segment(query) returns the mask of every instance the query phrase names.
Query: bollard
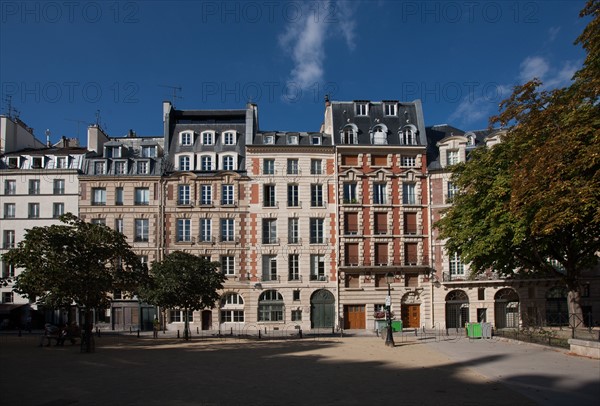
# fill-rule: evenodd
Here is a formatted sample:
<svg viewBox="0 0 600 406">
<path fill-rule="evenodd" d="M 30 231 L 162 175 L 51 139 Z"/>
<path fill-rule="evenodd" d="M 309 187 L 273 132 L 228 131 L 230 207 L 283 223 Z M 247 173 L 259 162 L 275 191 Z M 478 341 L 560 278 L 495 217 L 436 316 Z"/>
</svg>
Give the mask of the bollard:
<svg viewBox="0 0 600 406">
<path fill-rule="evenodd" d="M 197 325 L 197 334 L 199 334 L 199 328 Z"/>
<path fill-rule="evenodd" d="M 180 338 L 180 332 L 181 331 L 177 330 L 177 338 Z"/>
<path fill-rule="evenodd" d="M 130 325 L 130 335 L 132 332 L 132 328 Z"/>
<path fill-rule="evenodd" d="M 100 337 L 101 335 L 101 331 L 98 326 L 97 328 L 96 326 L 96 331 L 97 337 Z"/>
<path fill-rule="evenodd" d="M 261 330 L 258 330 L 258 337 L 260 340 L 261 336 Z"/>
<path fill-rule="evenodd" d="M 230 336 L 233 336 L 233 328 L 231 328 L 230 332 Z"/>
<path fill-rule="evenodd" d="M 140 331 L 141 330 L 137 329 L 137 338 L 141 337 L 140 336 Z"/>
<path fill-rule="evenodd" d="M 303 338 L 303 334 L 302 329 L 299 329 L 299 338 L 301 339 Z"/>
</svg>

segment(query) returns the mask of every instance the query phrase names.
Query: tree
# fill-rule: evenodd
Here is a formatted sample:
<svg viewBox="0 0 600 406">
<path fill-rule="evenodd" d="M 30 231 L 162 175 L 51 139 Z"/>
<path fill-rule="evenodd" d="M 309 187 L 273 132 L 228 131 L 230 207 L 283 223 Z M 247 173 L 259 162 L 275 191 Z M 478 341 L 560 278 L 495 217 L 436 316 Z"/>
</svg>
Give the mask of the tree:
<svg viewBox="0 0 600 406">
<path fill-rule="evenodd" d="M 461 190 L 443 219 L 436 224 L 440 231 L 440 237 L 448 239 L 446 246 L 449 252 L 460 254 L 462 259 L 470 264 L 474 273 L 480 273 L 492 268 L 507 276 L 532 276 L 559 276 L 567 288 L 571 325 L 575 326 L 583 319 L 580 304 L 580 281 L 582 273 L 598 265 L 600 246 L 600 89 L 599 25 L 600 3 L 596 0 L 590 0 L 580 15 L 594 17 L 577 41 L 588 52 L 584 65 L 574 76 L 574 82 L 568 87 L 552 90 L 542 90 L 543 83 L 536 79 L 515 88 L 511 96 L 500 104 L 500 115 L 491 118 L 491 123 L 509 127 L 501 143 L 489 149 L 481 149 L 472 153 L 468 162 L 457 166 L 453 172 L 452 179 Z"/>
<path fill-rule="evenodd" d="M 70 213 L 61 217 L 61 224 L 33 228 L 26 231 L 24 239 L 18 243 L 17 247 L 3 255 L 3 260 L 24 270 L 15 278 L 14 291 L 42 305 L 54 308 L 68 307 L 74 304 L 82 308 L 85 313 L 85 323 L 86 351 L 92 351 L 91 317 L 93 309 L 101 309 L 109 306 L 112 292 L 119 290 L 133 294 L 146 277 L 147 271 L 142 265 L 122 234 L 103 225 L 87 223 Z"/>
<path fill-rule="evenodd" d="M 187 341 L 190 335 L 188 315 L 190 311 L 199 310 L 205 308 L 213 308 L 220 295 L 216 292 L 222 288 L 225 277 L 219 270 L 221 264 L 217 262 L 212 262 L 197 256 L 179 251 L 175 251 L 166 256 L 163 261 L 152 263 L 149 282 L 139 294 L 148 302 L 164 309 L 181 309 L 184 314 L 184 337 Z"/>
</svg>

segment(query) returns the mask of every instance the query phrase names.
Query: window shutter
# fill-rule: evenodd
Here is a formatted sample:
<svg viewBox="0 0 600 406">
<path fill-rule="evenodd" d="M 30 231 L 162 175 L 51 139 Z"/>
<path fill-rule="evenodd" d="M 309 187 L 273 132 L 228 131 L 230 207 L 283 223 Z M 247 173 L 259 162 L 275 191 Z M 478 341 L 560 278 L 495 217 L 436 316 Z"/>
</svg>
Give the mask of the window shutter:
<svg viewBox="0 0 600 406">
<path fill-rule="evenodd" d="M 381 212 L 377 212 L 379 213 L 375 213 L 375 230 L 376 234 L 387 234 L 387 213 Z"/>
<path fill-rule="evenodd" d="M 417 234 L 417 213 L 404 213 L 404 228 L 405 234 Z"/>
<path fill-rule="evenodd" d="M 354 212 L 355 213 L 347 213 L 345 214 L 345 218 L 346 234 L 357 234 L 358 232 L 358 213 Z"/>
</svg>

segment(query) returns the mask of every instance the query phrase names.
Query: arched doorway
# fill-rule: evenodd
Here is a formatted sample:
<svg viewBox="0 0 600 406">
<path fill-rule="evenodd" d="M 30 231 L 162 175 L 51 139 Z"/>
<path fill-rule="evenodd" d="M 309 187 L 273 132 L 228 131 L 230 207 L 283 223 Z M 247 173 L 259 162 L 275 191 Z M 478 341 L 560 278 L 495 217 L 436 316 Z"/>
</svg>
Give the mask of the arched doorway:
<svg viewBox="0 0 600 406">
<path fill-rule="evenodd" d="M 445 301 L 446 301 L 446 328 L 463 328 L 465 324 L 469 322 L 469 300 L 467 294 L 461 290 L 453 290 L 447 294 Z"/>
<path fill-rule="evenodd" d="M 569 316 L 567 298 L 567 290 L 563 287 L 553 287 L 546 294 L 546 324 L 549 326 L 559 326 L 568 325 Z"/>
<path fill-rule="evenodd" d="M 509 288 L 505 288 L 498 291 L 495 295 L 495 328 L 517 328 L 519 325 L 519 297 L 515 290 Z"/>
<path fill-rule="evenodd" d="M 330 328 L 334 327 L 335 305 L 335 299 L 332 293 L 325 289 L 321 289 L 314 292 L 311 297 L 311 328 Z"/>
</svg>

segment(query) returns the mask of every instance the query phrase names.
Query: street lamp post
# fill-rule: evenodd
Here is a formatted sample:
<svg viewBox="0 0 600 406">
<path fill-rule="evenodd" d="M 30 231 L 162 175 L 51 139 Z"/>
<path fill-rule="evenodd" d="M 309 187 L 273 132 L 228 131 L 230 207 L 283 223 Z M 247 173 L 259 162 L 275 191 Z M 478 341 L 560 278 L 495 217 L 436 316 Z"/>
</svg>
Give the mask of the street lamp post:
<svg viewBox="0 0 600 406">
<path fill-rule="evenodd" d="M 391 284 L 394 280 L 394 275 L 391 273 L 386 273 L 386 280 L 388 287 L 388 295 L 386 299 L 386 309 L 387 329 L 387 333 L 385 343 L 386 346 L 394 347 L 395 345 L 392 332 L 391 311 Z"/>
</svg>

